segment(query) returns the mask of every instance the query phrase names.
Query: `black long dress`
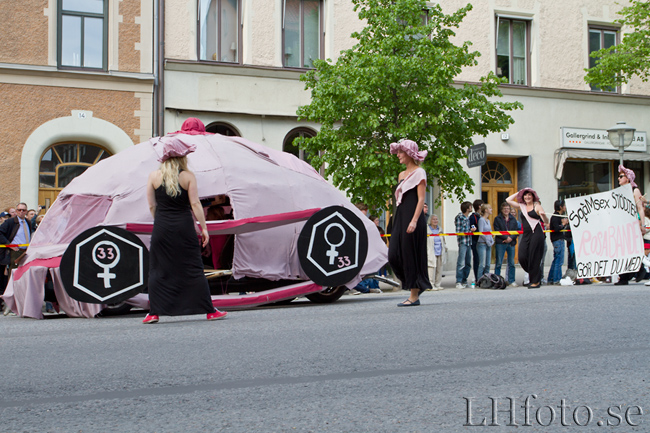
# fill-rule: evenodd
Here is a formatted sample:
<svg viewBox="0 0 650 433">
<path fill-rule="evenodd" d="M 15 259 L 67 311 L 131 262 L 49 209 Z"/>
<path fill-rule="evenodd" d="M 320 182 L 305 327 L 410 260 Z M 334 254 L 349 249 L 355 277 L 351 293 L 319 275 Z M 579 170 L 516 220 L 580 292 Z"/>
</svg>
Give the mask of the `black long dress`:
<svg viewBox="0 0 650 433">
<path fill-rule="evenodd" d="M 418 201 L 417 188 L 412 188 L 404 193 L 400 204 L 395 211 L 389 243 L 388 260 L 396 276 L 402 283 L 403 290 L 417 289 L 421 292 L 432 287 L 428 277 L 427 260 L 427 239 L 426 218 L 421 212 L 414 232 L 409 234 L 406 231 L 415 211 Z"/>
<path fill-rule="evenodd" d="M 530 283 L 535 285 L 541 282 L 542 278 L 541 262 L 544 252 L 545 235 L 543 231 L 541 223 L 537 224 L 534 231 L 532 229 L 528 221 L 525 216 L 521 218 L 522 222 L 523 233 L 520 238 L 518 255 L 520 264 L 523 270 L 529 274 Z M 542 221 L 540 216 L 534 209 L 528 212 L 528 217 Z"/>
<path fill-rule="evenodd" d="M 204 275 L 200 246 L 195 228 L 188 192 L 182 188 L 178 196 L 170 197 L 162 185 L 155 190 L 156 208 L 150 250 L 149 288 L 150 314 L 172 316 L 179 315 L 206 314 L 216 312 L 211 300 L 208 282 Z"/>
</svg>

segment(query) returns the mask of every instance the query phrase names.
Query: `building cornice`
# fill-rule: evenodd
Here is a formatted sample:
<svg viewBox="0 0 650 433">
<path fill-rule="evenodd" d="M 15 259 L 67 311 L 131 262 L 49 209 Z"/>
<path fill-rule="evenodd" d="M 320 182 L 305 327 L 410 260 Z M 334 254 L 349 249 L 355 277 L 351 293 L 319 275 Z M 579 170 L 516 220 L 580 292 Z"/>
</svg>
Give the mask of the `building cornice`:
<svg viewBox="0 0 650 433">
<path fill-rule="evenodd" d="M 152 93 L 155 75 L 150 74 L 115 71 L 102 72 L 98 71 L 72 70 L 61 70 L 53 66 L 14 64 L 0 63 L 0 83 L 43 86 L 80 88 L 89 89 L 129 91 Z"/>
<path fill-rule="evenodd" d="M 597 92 L 582 90 L 536 87 L 529 87 L 510 85 L 501 85 L 499 88 L 504 96 L 527 97 L 572 100 L 594 102 L 617 103 L 641 105 L 650 105 L 650 95 L 643 95 Z M 458 81 L 454 83 L 460 86 L 465 84 L 476 85 L 481 85 L 481 83 L 476 82 Z"/>
<path fill-rule="evenodd" d="M 186 72 L 243 76 L 281 79 L 298 80 L 300 76 L 309 69 L 294 69 L 266 66 L 228 64 L 209 62 L 193 61 L 170 59 L 165 59 L 165 70 L 170 71 Z"/>
</svg>

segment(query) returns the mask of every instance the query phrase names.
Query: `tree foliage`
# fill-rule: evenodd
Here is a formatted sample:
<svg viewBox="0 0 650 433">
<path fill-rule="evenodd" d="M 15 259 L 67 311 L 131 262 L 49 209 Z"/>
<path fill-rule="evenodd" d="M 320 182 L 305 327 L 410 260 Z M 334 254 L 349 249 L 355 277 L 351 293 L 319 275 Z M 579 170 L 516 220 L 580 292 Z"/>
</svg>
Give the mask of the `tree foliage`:
<svg viewBox="0 0 650 433">
<path fill-rule="evenodd" d="M 430 186 L 436 180 L 444 192 L 462 198 L 466 191 L 472 191 L 473 182 L 458 161 L 466 157 L 467 148 L 473 145 L 472 137 L 505 130 L 514 120 L 505 112 L 523 107 L 517 102 L 493 101 L 502 95 L 498 86 L 503 81 L 491 72 L 475 84 L 455 84 L 454 80 L 463 68 L 476 65 L 479 53 L 471 50 L 469 41 L 456 46 L 451 40 L 457 28 L 472 6 L 468 5 L 449 15 L 444 14 L 438 4 L 428 9 L 424 0 L 352 0 L 360 19 L 367 23 L 362 31 L 353 33 L 351 37 L 358 41 L 352 49 L 342 51 L 336 62 L 329 60 L 314 61 L 314 68 L 300 77 L 311 92 L 311 104 L 298 108 L 298 117 L 321 123 L 321 129 L 315 137 L 302 139 L 299 144 L 312 158 L 312 164 L 317 167 L 326 164 L 326 173 L 337 187 L 348 192 L 353 201 L 363 202 L 376 209 L 384 209 L 400 172 L 403 168 L 389 152 L 389 143 L 405 138 L 416 141 L 421 148 L 430 152 L 423 164 Z"/>
<path fill-rule="evenodd" d="M 624 34 L 621 44 L 590 53 L 591 57 L 598 59 L 594 67 L 586 69 L 585 81 L 590 84 L 598 86 L 602 88 L 615 87 L 627 82 L 635 75 L 640 77 L 643 81 L 647 81 L 650 75 L 650 3 L 646 0 L 632 0 L 630 6 L 625 7 L 619 12 L 620 18 L 615 21 L 622 25 L 629 26 L 632 31 Z"/>
</svg>

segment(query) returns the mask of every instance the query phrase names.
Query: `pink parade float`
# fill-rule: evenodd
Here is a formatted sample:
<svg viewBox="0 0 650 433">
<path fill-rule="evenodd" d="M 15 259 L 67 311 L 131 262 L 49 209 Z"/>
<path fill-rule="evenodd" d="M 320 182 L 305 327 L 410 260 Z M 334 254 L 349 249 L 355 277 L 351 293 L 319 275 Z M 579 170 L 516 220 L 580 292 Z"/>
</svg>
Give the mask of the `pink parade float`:
<svg viewBox="0 0 650 433">
<path fill-rule="evenodd" d="M 228 259 L 229 269 L 205 270 L 211 285 L 213 304 L 220 309 L 243 308 L 284 301 L 304 296 L 315 302 L 333 302 L 341 296 L 347 287 L 353 287 L 366 275 L 374 273 L 387 262 L 387 249 L 374 224 L 352 205 L 341 192 L 328 183 L 309 165 L 290 154 L 274 150 L 242 138 L 208 134 L 185 129 L 173 134 L 181 140 L 196 145 L 197 150 L 188 156 L 189 167 L 196 175 L 200 198 L 207 204 L 226 200 L 233 218 L 207 222 L 214 253 L 219 255 L 230 237 L 232 244 Z M 146 293 L 147 252 L 153 221 L 148 208 L 145 189 L 148 174 L 157 168 L 160 138 L 156 137 L 110 157 L 89 168 L 63 189 L 36 231 L 22 263 L 12 274 L 3 298 L 11 310 L 21 317 L 43 318 L 42 309 L 47 281 L 56 298 L 59 310 L 71 317 L 96 317 L 99 313 L 126 312 L 132 307 L 148 308 L 148 297 Z M 120 282 L 120 274 L 129 268 L 134 281 Z"/>
</svg>

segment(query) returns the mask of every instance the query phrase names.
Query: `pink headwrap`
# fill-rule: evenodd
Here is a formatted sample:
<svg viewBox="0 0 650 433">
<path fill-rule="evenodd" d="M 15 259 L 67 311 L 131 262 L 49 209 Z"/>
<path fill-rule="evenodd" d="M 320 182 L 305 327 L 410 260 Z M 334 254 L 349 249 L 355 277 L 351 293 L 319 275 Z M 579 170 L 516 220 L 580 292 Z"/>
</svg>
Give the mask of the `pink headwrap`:
<svg viewBox="0 0 650 433">
<path fill-rule="evenodd" d="M 626 168 L 621 164 L 620 163 L 618 169 L 619 173 L 624 173 L 627 178 L 630 182 L 632 188 L 636 188 L 638 187 L 636 183 L 634 182 L 635 178 L 635 174 L 633 170 Z"/>
<path fill-rule="evenodd" d="M 183 122 L 182 127 L 180 131 L 176 131 L 170 134 L 177 134 L 202 135 L 213 135 L 213 133 L 206 132 L 205 126 L 203 122 L 198 118 L 190 117 Z"/>
<path fill-rule="evenodd" d="M 413 140 L 404 139 L 399 142 L 390 144 L 390 154 L 397 154 L 398 150 L 402 150 L 415 161 L 420 162 L 424 160 L 428 153 L 426 150 L 418 151 L 418 146 Z"/>
<path fill-rule="evenodd" d="M 173 136 L 166 136 L 161 138 L 158 142 L 154 144 L 154 148 L 158 156 L 158 161 L 163 162 L 172 157 L 182 157 L 196 150 L 196 146 L 193 144 L 186 144 L 178 138 Z"/>
</svg>

